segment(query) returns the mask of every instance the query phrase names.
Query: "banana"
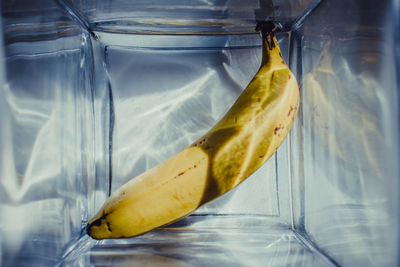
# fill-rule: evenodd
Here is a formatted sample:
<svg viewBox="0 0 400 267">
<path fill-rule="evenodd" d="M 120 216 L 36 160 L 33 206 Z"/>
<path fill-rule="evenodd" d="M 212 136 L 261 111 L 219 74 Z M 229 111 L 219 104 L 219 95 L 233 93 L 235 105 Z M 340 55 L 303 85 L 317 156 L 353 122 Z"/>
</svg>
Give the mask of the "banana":
<svg viewBox="0 0 400 267">
<path fill-rule="evenodd" d="M 242 182 L 261 166 L 277 149 L 288 133 L 296 117 L 299 101 L 299 91 L 296 79 L 283 60 L 276 38 L 272 32 L 263 32 L 263 50 L 261 66 L 255 76 L 230 109 L 215 126 L 210 129 L 207 133 L 192 144 L 164 162 L 129 181 L 112 194 L 106 201 L 98 213 L 89 221 L 86 229 L 88 234 L 95 239 L 120 238 L 134 237 L 175 221 L 189 214 L 202 205 L 222 195 Z"/>
</svg>

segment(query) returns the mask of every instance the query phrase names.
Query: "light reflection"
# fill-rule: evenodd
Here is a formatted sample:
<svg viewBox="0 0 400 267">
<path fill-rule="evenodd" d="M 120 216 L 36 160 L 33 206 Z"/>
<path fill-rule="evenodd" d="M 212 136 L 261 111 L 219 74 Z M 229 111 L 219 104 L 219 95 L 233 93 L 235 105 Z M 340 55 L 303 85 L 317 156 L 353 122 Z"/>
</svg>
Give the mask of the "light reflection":
<svg viewBox="0 0 400 267">
<path fill-rule="evenodd" d="M 183 132 L 189 127 L 191 122 L 181 121 L 173 116 L 174 113 L 183 112 L 186 114 L 193 111 L 188 110 L 187 101 L 190 99 L 197 99 L 202 94 L 201 92 L 205 85 L 215 75 L 215 71 L 209 71 L 204 75 L 188 84 L 178 89 L 141 95 L 121 100 L 115 106 L 116 121 L 114 139 L 114 152 L 116 163 L 114 167 L 118 169 L 118 177 L 133 178 L 128 176 L 136 165 L 145 157 L 158 157 L 153 159 L 153 163 L 148 163 L 143 166 L 147 169 L 151 167 L 157 162 L 161 162 L 169 155 L 176 152 L 176 147 L 182 147 L 184 143 L 188 143 L 191 137 L 194 141 L 196 135 L 203 134 L 198 132 L 190 132 L 190 136 L 183 134 L 166 142 L 161 143 L 159 139 L 171 132 L 171 125 L 178 127 L 175 131 L 179 130 Z"/>
<path fill-rule="evenodd" d="M 318 149 L 327 153 L 327 160 L 339 160 L 339 164 L 343 164 L 347 172 L 354 172 L 356 168 L 361 168 L 363 172 L 367 172 L 370 178 L 383 179 L 382 169 L 379 156 L 379 147 L 385 147 L 384 138 L 377 115 L 369 103 L 376 103 L 377 96 L 382 90 L 376 80 L 367 74 L 361 74 L 355 75 L 343 60 L 339 57 L 335 58 L 331 51 L 331 44 L 327 42 L 314 69 L 304 77 L 303 83 L 304 91 L 304 101 L 307 105 L 310 118 L 310 135 L 317 137 L 314 141 L 319 143 Z M 334 61 L 336 58 L 339 65 L 333 67 Z M 339 67 L 342 73 L 336 72 Z M 353 174 L 354 178 L 359 176 Z"/>
<path fill-rule="evenodd" d="M 75 152 L 73 146 L 65 144 L 72 143 L 74 137 L 70 123 L 63 121 L 65 114 L 74 114 L 73 106 L 67 107 L 48 101 L 36 99 L 14 97 L 9 90 L 7 96 L 10 116 L 14 118 L 12 132 L 16 135 L 24 137 L 24 140 L 15 140 L 13 151 L 14 157 L 18 155 L 26 155 L 26 165 L 14 169 L 16 173 L 7 173 L 8 179 L 1 179 L 10 202 L 16 203 L 33 198 L 43 198 L 49 195 L 53 195 L 56 188 L 44 194 L 36 194 L 36 196 L 26 196 L 31 191 L 40 191 L 38 189 L 48 182 L 55 184 L 53 180 L 62 175 L 62 157 L 72 158 Z M 22 158 L 14 158 L 15 162 L 21 162 Z M 12 179 L 16 174 L 19 178 Z M 33 140 L 33 143 L 27 142 L 27 140 Z"/>
<path fill-rule="evenodd" d="M 225 266 L 331 266 L 317 255 L 305 247 L 297 238 L 292 231 L 281 225 L 270 224 L 257 228 L 230 229 L 225 227 L 218 228 L 188 229 L 181 228 L 173 229 L 160 229 L 144 236 L 140 239 L 132 239 L 130 243 L 125 243 L 109 240 L 104 244 L 91 249 L 88 263 L 94 266 L 100 266 L 104 264 L 118 266 L 147 264 L 152 265 L 157 265 L 161 259 L 169 267 L 168 263 L 179 266 L 197 266 L 198 264 L 214 266 L 218 265 Z M 231 219 L 221 219 L 226 221 Z M 149 240 L 145 239 L 148 235 Z"/>
<path fill-rule="evenodd" d="M 303 108 L 305 139 L 305 162 L 304 217 L 305 229 L 312 239 L 325 251 L 341 264 L 374 265 L 384 266 L 390 259 L 385 248 L 389 240 L 390 218 L 387 208 L 387 200 L 390 196 L 385 193 L 386 185 L 392 178 L 390 169 L 386 167 L 392 156 L 386 139 L 388 114 L 387 110 L 390 105 L 390 100 L 380 78 L 380 73 L 370 71 L 379 67 L 368 64 L 378 64 L 376 60 L 383 55 L 376 52 L 348 53 L 338 51 L 337 47 L 346 47 L 346 40 L 335 41 L 331 40 L 325 43 L 316 61 L 311 60 L 315 67 L 305 75 L 302 82 L 303 94 Z"/>
</svg>

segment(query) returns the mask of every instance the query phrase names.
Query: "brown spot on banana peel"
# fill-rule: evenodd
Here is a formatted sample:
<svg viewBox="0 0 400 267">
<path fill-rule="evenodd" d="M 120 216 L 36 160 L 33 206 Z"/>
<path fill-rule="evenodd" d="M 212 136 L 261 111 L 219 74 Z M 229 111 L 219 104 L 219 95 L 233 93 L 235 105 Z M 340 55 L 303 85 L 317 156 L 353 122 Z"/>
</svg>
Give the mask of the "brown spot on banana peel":
<svg viewBox="0 0 400 267">
<path fill-rule="evenodd" d="M 106 223 L 108 231 L 111 232 L 112 232 L 111 227 L 109 222 L 107 221 Z"/>
<path fill-rule="evenodd" d="M 288 117 L 289 117 L 294 109 L 293 106 L 290 106 L 289 112 L 288 113 Z"/>
<path fill-rule="evenodd" d="M 192 169 L 197 168 L 197 164 L 202 164 L 200 163 L 206 159 L 204 158 L 202 158 L 202 159 L 194 164 L 193 167 L 190 167 L 185 170 L 180 172 L 172 178 L 175 179 L 176 179 L 181 176 L 185 174 L 186 172 L 191 170 Z M 162 186 L 163 186 L 169 183 L 172 180 L 168 180 L 163 183 L 162 182 Z M 197 145 L 192 145 L 195 146 Z"/>
<path fill-rule="evenodd" d="M 281 126 L 275 127 L 274 131 L 274 135 L 277 135 L 278 134 L 279 137 L 280 135 L 278 133 L 280 130 L 284 129 L 284 126 L 283 126 L 279 125 Z"/>
</svg>

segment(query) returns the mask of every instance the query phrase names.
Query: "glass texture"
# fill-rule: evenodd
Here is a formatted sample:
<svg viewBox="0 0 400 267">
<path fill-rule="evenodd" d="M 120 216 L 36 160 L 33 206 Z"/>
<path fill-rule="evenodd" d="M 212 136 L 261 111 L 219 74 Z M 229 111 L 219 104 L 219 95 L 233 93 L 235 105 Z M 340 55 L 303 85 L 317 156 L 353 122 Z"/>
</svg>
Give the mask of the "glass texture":
<svg viewBox="0 0 400 267">
<path fill-rule="evenodd" d="M 93 174 L 92 153 L 90 149 L 91 132 L 88 113 L 90 102 L 86 100 L 88 91 L 87 44 L 87 39 L 79 27 L 75 25 L 61 8 L 52 1 L 2 1 L 2 48 L 1 67 L 3 75 L 0 90 L 0 148 L 0 206 L 1 266 L 53 266 L 57 264 L 65 246 L 74 237 L 80 235 L 83 220 L 87 217 L 88 190 Z"/>
<path fill-rule="evenodd" d="M 302 89 L 302 107 L 292 151 L 294 158 L 291 162 L 295 167 L 292 178 L 294 200 L 294 226 L 301 232 L 333 261 L 342 266 L 395 266 L 398 242 L 398 95 L 396 75 L 396 61 L 393 55 L 395 41 L 393 37 L 393 15 L 390 1 L 360 1 L 354 0 L 345 2 L 331 1 L 323 1 L 306 20 L 302 28 L 298 29 L 301 57 L 297 57 L 298 75 L 301 79 Z"/>
<path fill-rule="evenodd" d="M 399 265 L 399 108 L 398 86 L 400 79 L 400 4 L 398 0 L 389 1 L 279 0 L 222 0 L 163 1 L 3 0 L 0 26 L 0 266 L 395 266 Z M 289 136 L 267 163 L 237 188 L 202 207 L 186 218 L 136 238 L 96 241 L 86 235 L 85 226 L 89 218 L 95 214 L 110 193 L 130 179 L 170 157 L 205 133 L 228 109 L 258 70 L 261 58 L 261 38 L 255 31 L 255 20 L 274 19 L 293 31 L 276 34 L 282 53 L 301 85 L 301 104 L 298 117 Z"/>
<path fill-rule="evenodd" d="M 168 1 L 167 5 L 164 0 L 148 1 L 139 0 L 134 1 L 124 0 L 95 0 L 89 1 L 61 0 L 67 4 L 74 7 L 92 29 L 99 31 L 129 33 L 165 33 L 173 34 L 180 33 L 210 34 L 223 33 L 245 33 L 254 32 L 256 19 L 273 19 L 285 23 L 291 23 L 304 12 L 312 4 L 313 0 L 211 0 L 207 1 L 201 0 L 194 0 L 188 1 L 176 0 Z"/>
</svg>

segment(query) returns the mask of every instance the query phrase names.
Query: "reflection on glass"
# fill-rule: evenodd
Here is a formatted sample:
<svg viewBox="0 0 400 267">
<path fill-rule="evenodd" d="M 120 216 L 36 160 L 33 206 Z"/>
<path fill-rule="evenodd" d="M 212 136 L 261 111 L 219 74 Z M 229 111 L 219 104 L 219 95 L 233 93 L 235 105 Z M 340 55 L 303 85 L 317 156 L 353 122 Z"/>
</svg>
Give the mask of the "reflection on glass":
<svg viewBox="0 0 400 267">
<path fill-rule="evenodd" d="M 369 104 L 378 99 L 377 82 L 367 72 L 360 75 L 354 75 L 345 61 L 337 57 L 342 72 L 338 75 L 333 66 L 334 55 L 330 51 L 331 44 L 329 41 L 324 47 L 317 62 L 317 67 L 305 76 L 303 82 L 308 111 L 310 116 L 310 125 L 314 140 L 320 144 L 320 148 L 327 151 L 326 157 L 333 160 L 337 160 L 352 172 L 358 169 L 372 178 L 383 179 L 382 172 L 382 167 L 377 156 L 379 146 L 385 146 L 382 133 L 376 112 Z M 375 59 L 368 56 L 367 61 Z"/>
<path fill-rule="evenodd" d="M 385 248 L 391 240 L 388 202 L 392 196 L 387 193 L 388 187 L 393 181 L 393 169 L 390 168 L 393 151 L 387 139 L 390 129 L 387 124 L 389 120 L 390 100 L 387 90 L 378 70 L 385 55 L 377 49 L 367 49 L 353 50 L 354 46 L 364 44 L 365 38 L 352 38 L 327 37 L 319 39 L 322 49 L 318 51 L 318 37 L 310 35 L 305 47 L 305 63 L 313 66 L 309 72 L 305 74 L 302 82 L 303 94 L 304 168 L 304 209 L 302 215 L 305 230 L 311 239 L 328 255 L 341 264 L 352 264 L 365 266 L 384 265 L 394 261 L 391 252 Z M 371 44 L 377 44 L 376 40 L 370 40 Z"/>
</svg>

